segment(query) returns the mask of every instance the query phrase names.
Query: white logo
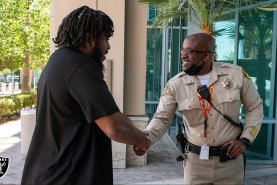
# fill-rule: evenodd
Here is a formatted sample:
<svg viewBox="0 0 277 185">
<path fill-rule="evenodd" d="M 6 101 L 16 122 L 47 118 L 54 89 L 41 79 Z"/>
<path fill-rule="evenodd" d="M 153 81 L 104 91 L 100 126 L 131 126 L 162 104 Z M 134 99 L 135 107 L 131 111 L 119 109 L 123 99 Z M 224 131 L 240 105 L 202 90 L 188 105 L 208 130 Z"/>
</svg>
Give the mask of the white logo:
<svg viewBox="0 0 277 185">
<path fill-rule="evenodd" d="M 7 171 L 9 163 L 9 158 L 6 158 L 0 157 L 0 177 L 4 176 Z"/>
</svg>

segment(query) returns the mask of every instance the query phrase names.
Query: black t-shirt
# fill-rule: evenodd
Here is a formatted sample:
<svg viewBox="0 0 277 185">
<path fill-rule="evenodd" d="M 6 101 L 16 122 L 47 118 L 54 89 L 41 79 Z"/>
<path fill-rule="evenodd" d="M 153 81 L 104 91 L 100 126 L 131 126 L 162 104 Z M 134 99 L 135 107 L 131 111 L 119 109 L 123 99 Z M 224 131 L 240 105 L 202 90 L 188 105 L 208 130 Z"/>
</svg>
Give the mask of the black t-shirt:
<svg viewBox="0 0 277 185">
<path fill-rule="evenodd" d="M 119 110 L 103 78 L 103 74 L 95 59 L 85 55 L 77 50 L 70 48 L 60 48 L 52 54 L 47 65 L 43 71 L 39 82 L 38 91 L 37 121 L 30 147 L 27 155 L 22 178 L 22 183 L 27 185 L 31 184 L 40 185 L 46 184 L 53 185 L 63 185 L 61 184 L 74 185 L 108 185 L 113 184 L 112 160 L 111 141 L 97 125 L 93 120 L 118 112 Z"/>
</svg>

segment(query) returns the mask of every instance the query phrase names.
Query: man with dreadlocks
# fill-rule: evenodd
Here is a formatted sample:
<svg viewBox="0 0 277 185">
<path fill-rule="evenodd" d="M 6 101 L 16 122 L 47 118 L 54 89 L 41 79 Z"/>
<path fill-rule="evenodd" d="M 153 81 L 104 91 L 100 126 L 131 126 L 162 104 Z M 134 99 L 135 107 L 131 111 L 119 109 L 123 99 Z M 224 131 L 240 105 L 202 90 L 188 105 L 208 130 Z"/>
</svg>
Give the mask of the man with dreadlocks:
<svg viewBox="0 0 277 185">
<path fill-rule="evenodd" d="M 57 37 L 53 40 L 58 48 L 51 56 L 40 78 L 38 89 L 37 116 L 36 120 L 37 122 L 25 163 L 21 184 L 29 184 L 42 185 L 46 184 L 53 185 L 71 184 L 82 185 L 88 184 L 93 185 L 109 185 L 113 183 L 111 140 L 132 145 L 148 146 L 148 139 L 145 133 L 135 128 L 127 117 L 121 113 L 108 89 L 107 85 L 103 79 L 103 62 L 107 53 L 110 48 L 109 39 L 113 34 L 114 30 L 112 20 L 103 12 L 84 6 L 73 11 L 63 19 L 58 31 Z"/>
</svg>

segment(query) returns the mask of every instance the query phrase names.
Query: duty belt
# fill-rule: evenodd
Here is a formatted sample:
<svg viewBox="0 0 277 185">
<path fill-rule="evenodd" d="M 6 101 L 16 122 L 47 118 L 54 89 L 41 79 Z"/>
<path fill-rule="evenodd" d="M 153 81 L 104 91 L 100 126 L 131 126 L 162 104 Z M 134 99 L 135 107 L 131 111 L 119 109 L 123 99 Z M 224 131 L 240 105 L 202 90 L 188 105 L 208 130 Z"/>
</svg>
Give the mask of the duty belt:
<svg viewBox="0 0 277 185">
<path fill-rule="evenodd" d="M 210 146 L 209 146 L 209 156 L 220 156 L 220 148 L 222 147 L 218 146 L 220 147 Z M 201 147 L 193 144 L 189 142 L 188 145 L 189 143 L 188 151 L 190 151 L 191 152 L 199 155 L 201 150 Z"/>
</svg>

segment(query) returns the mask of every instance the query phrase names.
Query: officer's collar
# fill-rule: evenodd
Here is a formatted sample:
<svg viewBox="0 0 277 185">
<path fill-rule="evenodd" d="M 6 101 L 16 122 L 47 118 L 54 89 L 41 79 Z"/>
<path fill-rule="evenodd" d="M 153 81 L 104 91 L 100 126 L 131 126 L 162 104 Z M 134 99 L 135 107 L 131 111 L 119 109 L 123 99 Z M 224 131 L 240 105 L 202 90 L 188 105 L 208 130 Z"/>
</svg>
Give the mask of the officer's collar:
<svg viewBox="0 0 277 185">
<path fill-rule="evenodd" d="M 196 83 L 200 82 L 199 81 L 197 77 L 198 76 L 191 76 L 186 74 L 184 77 L 184 84 L 186 85 Z"/>
<path fill-rule="evenodd" d="M 213 62 L 212 67 L 210 80 L 210 84 L 211 84 L 218 80 L 219 76 L 227 75 L 229 74 L 228 71 L 227 71 L 220 67 L 220 62 L 219 65 Z M 181 72 L 178 77 L 183 77 L 184 79 L 184 84 L 186 85 L 195 83 L 199 83 L 199 81 L 197 77 L 198 76 L 191 76 L 185 73 L 186 72 Z"/>
</svg>

